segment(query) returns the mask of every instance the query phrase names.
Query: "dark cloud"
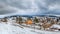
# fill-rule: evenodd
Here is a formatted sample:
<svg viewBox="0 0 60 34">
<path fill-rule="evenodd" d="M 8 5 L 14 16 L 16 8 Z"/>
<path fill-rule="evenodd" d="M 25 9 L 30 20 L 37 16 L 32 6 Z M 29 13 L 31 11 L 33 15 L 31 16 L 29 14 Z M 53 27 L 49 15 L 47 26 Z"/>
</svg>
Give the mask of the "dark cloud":
<svg viewBox="0 0 60 34">
<path fill-rule="evenodd" d="M 11 14 L 16 12 L 16 10 L 15 10 L 5 3 L 4 2 L 0 2 L 0 15 Z"/>
<path fill-rule="evenodd" d="M 42 10 L 39 10 L 42 12 L 38 14 L 55 14 L 60 15 L 60 6 L 59 8 L 60 4 L 60 0 L 42 0 L 42 2 L 38 1 L 37 2 L 38 7 Z"/>
<path fill-rule="evenodd" d="M 8 11 L 10 10 L 1 10 L 0 13 L 0 15 L 11 14 L 15 12 L 12 10 Z"/>
<path fill-rule="evenodd" d="M 60 6 L 60 0 L 0 0 L 0 3 L 2 3 L 2 4 L 0 4 L 0 9 L 2 9 L 2 10 L 0 10 L 0 14 L 11 14 L 11 13 L 16 13 L 17 12 L 17 15 L 19 13 L 19 14 L 22 14 L 24 15 L 27 14 L 27 15 L 40 15 L 40 14 L 59 14 L 60 15 L 60 7 L 59 6 Z M 10 6 L 10 7 L 7 6 Z M 2 5 L 2 4 L 4 4 Z M 7 8 L 5 9 L 5 8 Z M 3 6 L 4 5 L 4 6 Z M 11 7 L 11 8 L 10 8 Z M 7 10 L 8 9 L 8 10 Z M 20 13 L 19 12 L 20 12 Z M 33 14 L 32 14 L 33 13 Z"/>
</svg>

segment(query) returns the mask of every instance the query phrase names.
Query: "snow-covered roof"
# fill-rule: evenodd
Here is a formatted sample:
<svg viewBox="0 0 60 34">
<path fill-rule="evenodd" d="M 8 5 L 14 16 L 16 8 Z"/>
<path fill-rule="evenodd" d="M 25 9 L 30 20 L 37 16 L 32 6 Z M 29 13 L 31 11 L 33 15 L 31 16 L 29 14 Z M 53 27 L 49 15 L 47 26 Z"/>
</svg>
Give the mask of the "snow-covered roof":
<svg viewBox="0 0 60 34">
<path fill-rule="evenodd" d="M 60 25 L 55 24 L 50 27 L 52 28 L 56 28 L 60 29 Z"/>
</svg>

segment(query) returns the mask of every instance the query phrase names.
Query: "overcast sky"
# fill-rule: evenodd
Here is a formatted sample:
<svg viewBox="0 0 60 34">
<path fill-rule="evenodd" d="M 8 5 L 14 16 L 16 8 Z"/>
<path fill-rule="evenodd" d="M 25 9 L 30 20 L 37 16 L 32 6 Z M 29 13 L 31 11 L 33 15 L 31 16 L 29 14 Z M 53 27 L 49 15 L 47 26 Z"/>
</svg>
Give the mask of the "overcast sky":
<svg viewBox="0 0 60 34">
<path fill-rule="evenodd" d="M 60 0 L 0 0 L 0 15 L 35 15 L 48 14 L 60 15 Z"/>
</svg>

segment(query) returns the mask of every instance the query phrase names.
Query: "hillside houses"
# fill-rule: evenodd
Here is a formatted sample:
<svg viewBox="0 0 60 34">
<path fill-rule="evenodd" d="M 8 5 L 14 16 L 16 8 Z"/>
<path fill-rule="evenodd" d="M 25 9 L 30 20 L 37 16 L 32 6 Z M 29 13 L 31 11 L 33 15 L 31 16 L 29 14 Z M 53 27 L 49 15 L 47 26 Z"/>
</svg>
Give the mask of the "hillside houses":
<svg viewBox="0 0 60 34">
<path fill-rule="evenodd" d="M 23 17 L 25 16 L 11 16 L 9 17 L 0 18 L 0 22 L 11 23 L 16 23 L 21 25 L 34 28 L 38 29 L 42 29 L 47 30 L 47 28 L 49 28 L 53 25 L 55 24 L 60 25 L 60 19 L 56 17 L 50 17 L 44 16 L 46 17 L 34 16 L 31 17 L 27 16 Z M 26 25 L 24 25 L 24 24 L 25 24 Z"/>
</svg>

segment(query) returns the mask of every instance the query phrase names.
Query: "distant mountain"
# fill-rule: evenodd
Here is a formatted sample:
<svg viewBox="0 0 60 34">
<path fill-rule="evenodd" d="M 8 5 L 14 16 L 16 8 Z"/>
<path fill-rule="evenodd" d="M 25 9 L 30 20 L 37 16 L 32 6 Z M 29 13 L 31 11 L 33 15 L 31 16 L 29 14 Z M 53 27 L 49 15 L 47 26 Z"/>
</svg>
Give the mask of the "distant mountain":
<svg viewBox="0 0 60 34">
<path fill-rule="evenodd" d="M 10 16 L 6 16 L 10 18 L 11 17 L 18 17 L 18 16 L 22 17 L 26 17 L 33 18 L 33 16 L 45 17 L 60 17 L 59 15 L 14 15 Z"/>
<path fill-rule="evenodd" d="M 16 17 L 20 16 L 21 17 L 26 17 L 33 18 L 33 16 L 27 15 L 14 15 L 10 16 L 7 17 Z"/>
</svg>

